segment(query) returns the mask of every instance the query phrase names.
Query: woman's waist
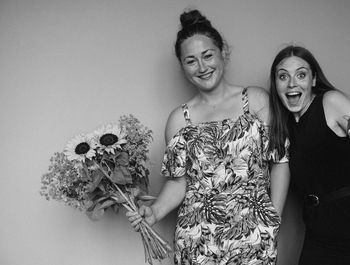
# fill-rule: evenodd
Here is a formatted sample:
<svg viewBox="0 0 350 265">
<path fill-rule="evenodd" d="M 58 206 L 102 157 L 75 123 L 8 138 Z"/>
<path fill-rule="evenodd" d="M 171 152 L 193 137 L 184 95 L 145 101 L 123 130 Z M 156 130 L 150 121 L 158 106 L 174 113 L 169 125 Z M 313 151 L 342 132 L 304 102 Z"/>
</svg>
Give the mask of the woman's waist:
<svg viewBox="0 0 350 265">
<path fill-rule="evenodd" d="M 193 189 L 187 190 L 184 200 L 180 208 L 183 208 L 183 212 L 189 212 L 205 210 L 214 211 L 223 211 L 228 214 L 233 212 L 238 213 L 242 211 L 244 212 L 248 210 L 246 209 L 253 208 L 264 207 L 268 208 L 272 206 L 271 199 L 267 190 L 266 186 L 253 186 L 249 186 L 239 187 L 235 189 L 224 190 L 210 189 L 211 188 L 197 190 Z"/>
<path fill-rule="evenodd" d="M 247 182 L 236 183 L 235 185 L 225 182 L 217 183 L 213 186 L 208 184 L 207 182 L 203 183 L 197 182 L 199 183 L 188 184 L 186 192 L 185 197 L 206 198 L 213 198 L 211 197 L 220 198 L 226 198 L 229 200 L 233 198 L 238 199 L 244 197 L 251 197 L 255 194 L 268 193 L 269 183 L 265 181 L 257 181 L 251 182 L 247 181 Z M 202 186 L 207 185 L 206 188 Z"/>
</svg>

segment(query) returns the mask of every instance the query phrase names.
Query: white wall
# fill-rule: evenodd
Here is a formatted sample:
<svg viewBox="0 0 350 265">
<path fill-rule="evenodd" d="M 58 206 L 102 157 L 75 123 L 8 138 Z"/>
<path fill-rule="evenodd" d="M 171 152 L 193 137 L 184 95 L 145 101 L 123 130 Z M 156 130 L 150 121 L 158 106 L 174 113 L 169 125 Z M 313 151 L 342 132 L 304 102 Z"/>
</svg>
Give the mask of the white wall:
<svg viewBox="0 0 350 265">
<path fill-rule="evenodd" d="M 350 93 L 347 77 L 350 73 L 350 2 L 346 0 L 229 0 L 225 1 L 117 0 L 0 0 L 0 108 L 1 128 L 0 227 L 0 265 L 114 265 L 143 264 L 143 250 L 138 234 L 133 232 L 123 213 L 116 215 L 109 213 L 101 221 L 92 222 L 81 213 L 57 202 L 47 202 L 39 194 L 41 176 L 47 169 L 49 158 L 54 152 L 62 150 L 67 140 L 79 132 L 92 130 L 104 123 L 117 121 L 120 115 L 132 113 L 154 131 L 154 142 L 151 147 L 151 193 L 157 195 L 163 183 L 159 171 L 164 145 L 163 131 L 168 112 L 191 96 L 193 92 L 183 78 L 174 54 L 173 46 L 179 23 L 179 14 L 190 5 L 199 8 L 221 32 L 232 47 L 231 63 L 228 69 L 228 79 L 237 84 L 266 86 L 269 68 L 275 54 L 286 43 L 293 41 L 310 49 L 319 60 L 327 76 L 339 88 Z M 302 232 L 294 200 L 289 200 L 285 214 L 281 237 L 279 265 L 294 265 L 298 254 Z M 171 242 L 175 221 L 174 213 L 157 225 L 157 229 Z M 170 260 L 162 264 L 171 264 Z"/>
</svg>

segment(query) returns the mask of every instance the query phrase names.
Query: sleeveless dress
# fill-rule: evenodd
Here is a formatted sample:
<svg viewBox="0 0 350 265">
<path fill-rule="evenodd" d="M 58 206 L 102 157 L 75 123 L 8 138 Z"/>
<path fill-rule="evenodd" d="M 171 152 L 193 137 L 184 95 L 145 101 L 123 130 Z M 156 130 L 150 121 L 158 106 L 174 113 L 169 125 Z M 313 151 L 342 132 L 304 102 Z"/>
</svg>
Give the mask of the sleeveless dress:
<svg viewBox="0 0 350 265">
<path fill-rule="evenodd" d="M 183 110 L 187 125 L 183 128 L 170 140 L 165 153 L 162 168 L 162 174 L 167 177 L 174 178 L 181 177 L 186 174 L 187 188 L 184 200 L 178 211 L 178 217 L 175 234 L 175 264 L 187 265 L 220 264 L 242 264 L 246 265 L 275 264 L 276 258 L 276 237 L 278 233 L 281 220 L 271 202 L 269 195 L 270 180 L 269 175 L 269 160 L 273 159 L 275 154 L 267 154 L 268 134 L 267 127 L 254 115 L 249 113 L 247 91 L 245 88 L 242 93 L 244 112 L 237 120 L 228 119 L 192 124 L 188 107 L 184 103 Z M 279 162 L 288 161 L 286 157 Z"/>
<path fill-rule="evenodd" d="M 317 206 L 306 204 L 304 206 L 303 213 L 306 230 L 303 248 L 299 264 L 306 265 L 325 265 L 350 264 L 350 196 L 330 201 L 321 201 L 328 194 L 341 188 L 350 185 L 350 139 L 345 137 L 339 137 L 329 128 L 326 122 L 323 105 L 323 94 L 315 97 L 308 109 L 301 117 L 298 123 L 291 117 L 289 124 L 290 140 L 290 166 L 292 182 L 303 197 L 312 194 L 320 197 L 320 202 Z"/>
</svg>

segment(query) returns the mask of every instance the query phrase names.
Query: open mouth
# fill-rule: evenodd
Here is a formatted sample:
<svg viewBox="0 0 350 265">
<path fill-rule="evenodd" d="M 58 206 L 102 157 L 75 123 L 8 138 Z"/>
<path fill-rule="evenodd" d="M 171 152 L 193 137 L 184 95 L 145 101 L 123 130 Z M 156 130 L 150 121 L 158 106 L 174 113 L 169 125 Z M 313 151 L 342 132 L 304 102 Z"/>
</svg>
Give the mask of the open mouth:
<svg viewBox="0 0 350 265">
<path fill-rule="evenodd" d="M 196 76 L 199 78 L 203 80 L 207 80 L 210 79 L 214 72 L 215 71 L 212 71 L 210 72 Z"/>
<path fill-rule="evenodd" d="M 295 105 L 298 104 L 299 100 L 301 97 L 302 93 L 300 92 L 290 92 L 285 94 L 289 104 L 291 105 Z"/>
</svg>

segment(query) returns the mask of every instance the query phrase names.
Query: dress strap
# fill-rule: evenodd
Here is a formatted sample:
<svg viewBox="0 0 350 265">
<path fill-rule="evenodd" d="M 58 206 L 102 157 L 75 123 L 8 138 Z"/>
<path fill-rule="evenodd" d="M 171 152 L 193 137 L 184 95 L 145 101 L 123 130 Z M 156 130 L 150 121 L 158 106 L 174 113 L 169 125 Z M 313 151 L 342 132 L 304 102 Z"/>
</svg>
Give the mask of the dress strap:
<svg viewBox="0 0 350 265">
<path fill-rule="evenodd" d="M 183 105 L 182 103 L 182 108 L 184 117 L 186 122 L 186 125 L 188 125 L 192 123 L 190 117 L 188 106 L 185 102 Z"/>
<path fill-rule="evenodd" d="M 242 97 L 243 105 L 243 109 L 244 113 L 249 113 L 248 97 L 247 88 L 246 86 L 242 91 Z"/>
</svg>

